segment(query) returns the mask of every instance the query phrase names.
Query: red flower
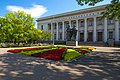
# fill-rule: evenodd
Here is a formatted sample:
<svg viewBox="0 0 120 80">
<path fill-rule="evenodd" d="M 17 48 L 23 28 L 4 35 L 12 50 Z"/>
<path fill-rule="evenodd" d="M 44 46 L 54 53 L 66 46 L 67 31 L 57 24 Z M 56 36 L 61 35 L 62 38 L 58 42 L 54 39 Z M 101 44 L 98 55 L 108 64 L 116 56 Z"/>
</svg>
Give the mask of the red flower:
<svg viewBox="0 0 120 80">
<path fill-rule="evenodd" d="M 17 49 L 13 50 L 9 50 L 6 52 L 10 52 L 14 53 L 21 52 L 21 50 Z"/>
<path fill-rule="evenodd" d="M 57 60 L 55 61 L 60 60 L 62 59 L 62 56 L 63 52 L 67 49 L 65 48 L 59 48 L 61 49 L 52 50 L 38 54 L 35 54 L 32 56 L 39 57 L 52 60 Z"/>
<path fill-rule="evenodd" d="M 80 50 L 80 52 L 84 54 L 88 52 L 85 50 Z"/>
</svg>

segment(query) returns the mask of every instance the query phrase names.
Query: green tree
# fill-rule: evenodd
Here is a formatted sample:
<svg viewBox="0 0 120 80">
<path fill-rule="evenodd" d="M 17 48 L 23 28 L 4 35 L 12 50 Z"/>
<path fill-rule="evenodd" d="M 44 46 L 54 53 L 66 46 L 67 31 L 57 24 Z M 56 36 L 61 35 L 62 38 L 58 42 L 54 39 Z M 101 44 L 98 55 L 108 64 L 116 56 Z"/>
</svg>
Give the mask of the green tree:
<svg viewBox="0 0 120 80">
<path fill-rule="evenodd" d="M 35 28 L 34 27 L 35 22 L 34 24 L 34 18 L 32 18 L 30 14 L 26 14 L 26 13 L 22 11 L 19 11 L 15 12 L 8 12 L 6 15 L 6 19 L 10 26 L 12 27 L 13 31 L 12 36 L 13 36 L 12 40 L 16 42 L 14 43 L 22 41 L 29 40 L 28 33 L 31 28 Z"/>
<path fill-rule="evenodd" d="M 50 38 L 50 33 L 46 31 L 42 31 L 35 28 L 34 27 L 35 22 L 34 24 L 34 18 L 32 18 L 30 14 L 27 14 L 22 11 L 18 11 L 16 12 L 8 12 L 4 18 L 1 18 L 0 16 L 0 40 L 1 42 L 5 42 L 8 41 L 6 42 L 13 41 L 15 43 L 25 42 L 30 41 L 33 43 L 33 41 L 41 40 L 45 40 L 49 38 Z"/>
<path fill-rule="evenodd" d="M 47 31 L 42 31 L 42 33 L 40 37 L 42 37 L 39 39 L 44 40 L 49 40 L 51 36 L 51 33 Z"/>
<path fill-rule="evenodd" d="M 6 18 L 2 18 L 1 16 L 0 21 L 0 41 L 5 42 L 6 41 L 10 41 L 12 38 L 12 34 L 13 30 L 9 23 L 7 22 Z"/>
<path fill-rule="evenodd" d="M 102 13 L 103 17 L 109 17 L 113 18 L 114 17 L 118 17 L 119 21 L 120 19 L 120 0 L 111 0 L 111 4 L 106 5 L 106 11 Z M 82 5 L 87 5 L 88 3 L 89 6 L 93 6 L 98 3 L 103 1 L 105 0 L 76 0 L 78 4 L 79 5 L 84 6 Z"/>
</svg>

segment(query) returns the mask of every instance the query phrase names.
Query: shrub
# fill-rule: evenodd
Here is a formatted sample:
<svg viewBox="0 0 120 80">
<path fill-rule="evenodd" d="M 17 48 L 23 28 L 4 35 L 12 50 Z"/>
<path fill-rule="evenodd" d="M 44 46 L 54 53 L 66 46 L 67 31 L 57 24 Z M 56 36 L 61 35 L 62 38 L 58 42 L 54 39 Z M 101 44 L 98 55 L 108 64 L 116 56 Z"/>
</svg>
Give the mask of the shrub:
<svg viewBox="0 0 120 80">
<path fill-rule="evenodd" d="M 13 47 L 14 45 L 14 43 L 10 43 L 9 45 L 8 43 L 8 47 Z"/>
<path fill-rule="evenodd" d="M 2 44 L 0 44 L 0 48 L 2 48 Z"/>
<path fill-rule="evenodd" d="M 23 43 L 19 43 L 19 47 L 23 47 Z"/>
<path fill-rule="evenodd" d="M 32 44 L 27 44 L 27 47 L 30 47 L 31 45 Z"/>
<path fill-rule="evenodd" d="M 33 44 L 33 46 L 39 46 L 39 44 Z"/>
</svg>

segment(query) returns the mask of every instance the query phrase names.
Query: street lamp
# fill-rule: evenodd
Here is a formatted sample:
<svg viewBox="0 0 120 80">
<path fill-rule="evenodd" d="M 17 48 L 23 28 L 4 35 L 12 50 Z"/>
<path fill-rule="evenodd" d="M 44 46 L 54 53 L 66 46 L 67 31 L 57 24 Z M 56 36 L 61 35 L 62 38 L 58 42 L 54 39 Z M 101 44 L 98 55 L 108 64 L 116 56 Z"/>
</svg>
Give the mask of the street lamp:
<svg viewBox="0 0 120 80">
<path fill-rule="evenodd" d="M 54 44 L 54 25 L 52 26 L 53 28 L 52 27 L 53 31 L 53 36 L 52 34 L 53 42 L 53 46 Z M 54 15 L 53 17 L 53 21 L 52 21 L 54 24 Z"/>
<path fill-rule="evenodd" d="M 53 33 L 53 46 L 54 44 L 54 31 Z"/>
</svg>

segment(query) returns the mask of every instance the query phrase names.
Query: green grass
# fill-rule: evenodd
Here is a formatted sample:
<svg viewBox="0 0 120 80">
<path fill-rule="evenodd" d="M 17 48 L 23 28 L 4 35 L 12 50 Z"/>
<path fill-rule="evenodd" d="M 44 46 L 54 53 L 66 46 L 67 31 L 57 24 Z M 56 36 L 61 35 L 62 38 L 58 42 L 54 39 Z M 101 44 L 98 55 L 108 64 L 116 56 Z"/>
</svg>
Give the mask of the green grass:
<svg viewBox="0 0 120 80">
<path fill-rule="evenodd" d="M 64 57 L 65 62 L 66 61 L 69 61 L 74 59 L 82 55 L 82 54 L 77 51 L 73 49 L 67 49 L 66 53 Z"/>
<path fill-rule="evenodd" d="M 31 55 L 41 53 L 52 50 L 53 50 L 58 48 L 54 48 L 50 49 L 43 49 L 39 50 L 27 51 L 22 51 L 17 54 L 20 54 Z"/>
</svg>

